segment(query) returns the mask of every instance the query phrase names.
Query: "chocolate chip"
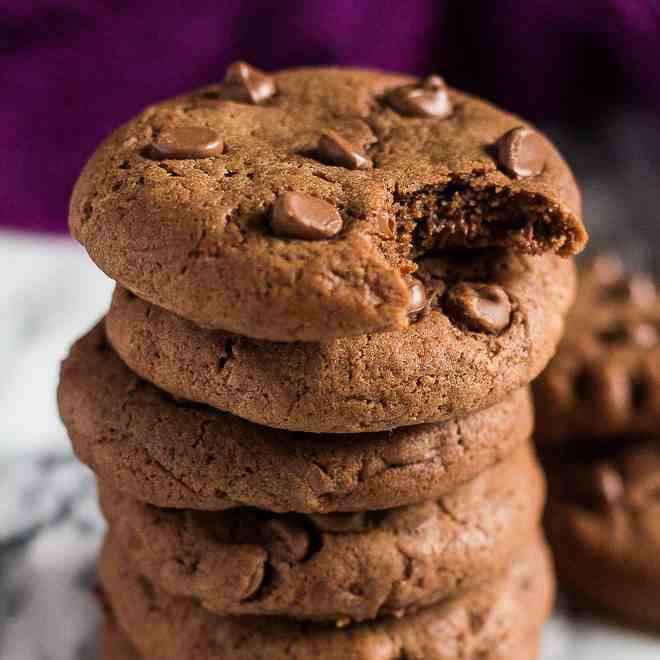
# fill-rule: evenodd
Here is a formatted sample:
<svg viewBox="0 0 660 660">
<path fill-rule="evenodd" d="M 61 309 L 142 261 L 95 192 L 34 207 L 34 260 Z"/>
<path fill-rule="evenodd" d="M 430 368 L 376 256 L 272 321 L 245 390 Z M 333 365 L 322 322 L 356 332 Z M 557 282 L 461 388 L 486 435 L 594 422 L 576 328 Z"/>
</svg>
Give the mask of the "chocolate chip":
<svg viewBox="0 0 660 660">
<path fill-rule="evenodd" d="M 405 116 L 420 117 L 447 118 L 452 114 L 453 108 L 445 82 L 440 76 L 432 75 L 417 84 L 407 85 L 394 89 L 388 96 L 388 102 L 396 111 Z"/>
<path fill-rule="evenodd" d="M 329 130 L 323 133 L 320 138 L 318 144 L 318 152 L 321 159 L 330 164 L 341 166 L 350 169 L 369 169 L 373 167 L 373 162 L 335 131 Z"/>
<path fill-rule="evenodd" d="M 425 288 L 422 283 L 416 280 L 409 286 L 410 296 L 410 302 L 408 308 L 408 315 L 413 316 L 423 311 L 427 304 L 428 299 Z"/>
<path fill-rule="evenodd" d="M 294 519 L 282 518 L 273 518 L 264 524 L 263 531 L 266 538 L 271 555 L 275 558 L 288 562 L 295 562 L 302 561 L 306 556 L 309 550 L 309 541 L 307 533 L 303 525 Z"/>
<path fill-rule="evenodd" d="M 214 130 L 204 127 L 187 126 L 163 129 L 153 141 L 153 149 L 157 157 L 164 159 L 182 159 L 205 158 L 222 154 L 224 150 L 224 143 L 218 134 Z"/>
<path fill-rule="evenodd" d="M 606 463 L 599 463 L 591 470 L 591 481 L 594 488 L 597 500 L 601 503 L 610 506 L 615 504 L 620 501 L 623 497 L 625 490 L 624 484 L 620 474 L 614 467 Z"/>
<path fill-rule="evenodd" d="M 544 168 L 546 157 L 546 147 L 540 135 L 531 129 L 524 127 L 518 127 L 511 130 L 499 138 L 497 142 L 497 156 L 499 164 L 506 173 L 517 178 L 523 178 L 540 174 Z"/>
<path fill-rule="evenodd" d="M 343 220 L 335 207 L 327 202 L 311 195 L 301 193 L 287 192 L 278 197 L 272 210 L 271 228 L 276 235 L 309 240 L 318 240 L 331 238 L 341 231 L 343 224 Z"/>
<path fill-rule="evenodd" d="M 219 92 L 218 98 L 245 103 L 257 104 L 267 99 L 276 93 L 275 81 L 272 77 L 242 61 L 238 61 L 230 65 L 226 72 L 223 86 Z"/>
<path fill-rule="evenodd" d="M 445 313 L 456 323 L 461 324 L 474 331 L 496 334 L 505 329 L 510 324 L 511 310 L 511 304 L 505 291 L 501 286 L 466 282 L 462 282 L 450 288 L 444 296 L 444 305 Z"/>
</svg>

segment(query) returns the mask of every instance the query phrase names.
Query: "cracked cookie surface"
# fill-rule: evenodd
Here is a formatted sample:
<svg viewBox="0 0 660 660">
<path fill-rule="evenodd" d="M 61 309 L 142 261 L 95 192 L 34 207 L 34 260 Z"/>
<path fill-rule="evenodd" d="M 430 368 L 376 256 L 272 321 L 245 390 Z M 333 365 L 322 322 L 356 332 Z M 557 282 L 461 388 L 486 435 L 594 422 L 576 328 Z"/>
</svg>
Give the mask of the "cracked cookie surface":
<svg viewBox="0 0 660 660">
<path fill-rule="evenodd" d="M 60 411 L 78 457 L 95 471 L 100 478 L 127 495 L 158 506 L 212 510 L 248 505 L 271 511 L 311 513 L 383 509 L 439 497 L 504 458 L 530 437 L 533 418 L 528 388 L 521 389 L 497 405 L 464 418 L 377 433 L 345 435 L 324 435 L 296 433 L 263 427 L 202 405 L 180 403 L 134 374 L 110 348 L 100 324 L 75 344 L 62 366 L 58 395 Z"/>
<path fill-rule="evenodd" d="M 554 589 L 550 560 L 543 542 L 533 537 L 521 555 L 514 560 L 504 575 L 464 595 L 424 609 L 401 619 L 388 618 L 355 624 L 340 628 L 330 625 L 287 621 L 274 618 L 241 617 L 221 618 L 204 609 L 193 599 L 172 597 L 135 572 L 112 540 L 106 541 L 99 564 L 100 577 L 119 630 L 142 657 L 163 660 L 223 660 L 230 657 L 239 660 L 310 660 L 321 657 L 330 660 L 398 660 L 405 658 L 424 660 L 479 660 L 528 660 L 538 655 L 538 642 L 541 626 L 550 610 Z M 101 658 L 115 660 L 102 648 Z M 124 640 L 120 648 L 127 648 Z"/>
<path fill-rule="evenodd" d="M 571 173 L 553 146 L 542 136 L 526 128 L 515 134 L 533 135 L 535 165 L 531 170 L 505 137 L 525 122 L 480 100 L 454 90 L 445 91 L 438 76 L 421 83 L 405 76 L 348 69 L 301 69 L 277 72 L 262 95 L 228 94 L 236 82 L 211 86 L 148 108 L 109 137 L 89 161 L 75 187 L 70 206 L 70 229 L 100 268 L 141 297 L 202 325 L 246 336 L 279 341 L 315 341 L 404 328 L 409 325 L 410 287 L 416 259 L 428 251 L 456 247 L 509 246 L 526 253 L 555 252 L 566 256 L 580 251 L 587 237 L 580 218 L 580 197 Z M 424 94 L 448 94 L 450 113 L 414 117 L 409 101 L 420 87 Z M 273 220 L 273 207 L 287 193 L 296 193 L 298 202 Z M 332 208 L 321 212 L 320 202 Z"/>
<path fill-rule="evenodd" d="M 554 551 L 560 581 L 577 593 L 611 614 L 632 623 L 660 630 L 660 512 L 660 449 L 656 439 L 638 440 L 632 444 L 584 449 L 578 456 L 552 448 L 546 462 L 549 478 L 549 504 L 546 516 L 548 537 Z"/>
<path fill-rule="evenodd" d="M 505 460 L 437 500 L 383 511 L 308 515 L 294 514 L 271 514 L 248 507 L 214 513 L 156 508 L 120 494 L 118 490 L 100 483 L 101 508 L 110 524 L 111 534 L 133 566 L 170 594 L 196 598 L 208 609 L 220 615 L 265 615 L 307 620 L 333 620 L 343 624 L 389 614 L 399 617 L 419 608 L 465 592 L 501 573 L 538 526 L 544 501 L 544 479 L 530 446 L 526 444 Z"/>
<path fill-rule="evenodd" d="M 660 296 L 653 280 L 646 275 L 626 272 L 620 260 L 615 255 L 601 254 L 585 262 L 580 268 L 578 293 L 575 304 L 566 321 L 566 333 L 561 342 L 557 354 L 534 385 L 537 421 L 535 433 L 540 444 L 575 443 L 597 443 L 643 434 L 655 433 L 660 423 Z"/>
<path fill-rule="evenodd" d="M 546 366 L 561 336 L 565 315 L 573 299 L 575 282 L 574 266 L 570 261 L 551 255 L 531 257 L 500 250 L 469 250 L 421 259 L 419 278 L 426 291 L 416 324 L 403 331 L 344 338 L 320 344 L 263 342 L 202 329 L 172 313 L 145 302 L 118 287 L 105 323 L 110 343 L 132 370 L 177 397 L 200 402 L 267 426 L 305 432 L 370 432 L 464 416 L 497 403 L 528 383 Z"/>
</svg>

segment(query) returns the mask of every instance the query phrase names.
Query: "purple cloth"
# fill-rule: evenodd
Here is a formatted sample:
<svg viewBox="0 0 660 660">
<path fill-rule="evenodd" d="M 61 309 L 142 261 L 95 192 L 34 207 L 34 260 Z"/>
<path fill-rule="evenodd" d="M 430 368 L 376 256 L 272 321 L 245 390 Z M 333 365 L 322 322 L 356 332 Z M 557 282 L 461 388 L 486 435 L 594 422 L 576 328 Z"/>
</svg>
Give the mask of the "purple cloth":
<svg viewBox="0 0 660 660">
<path fill-rule="evenodd" d="M 69 191 L 85 159 L 104 136 L 146 104 L 221 77 L 228 62 L 240 58 L 267 69 L 304 64 L 346 64 L 422 73 L 436 69 L 452 83 L 484 95 L 533 119 L 594 118 L 608 114 L 614 102 L 645 104 L 660 110 L 659 18 L 656 0 L 566 0 L 488 1 L 468 3 L 437 0 L 384 1 L 326 0 L 273 1 L 241 0 L 177 2 L 6 0 L 0 14 L 0 225 L 47 230 L 64 230 Z"/>
</svg>

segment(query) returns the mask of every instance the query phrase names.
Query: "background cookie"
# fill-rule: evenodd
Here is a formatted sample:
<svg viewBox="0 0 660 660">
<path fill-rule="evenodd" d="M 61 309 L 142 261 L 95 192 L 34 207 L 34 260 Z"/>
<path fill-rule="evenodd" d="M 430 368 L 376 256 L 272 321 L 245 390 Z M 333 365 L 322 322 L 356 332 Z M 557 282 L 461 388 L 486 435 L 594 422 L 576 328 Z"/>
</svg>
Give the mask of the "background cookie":
<svg viewBox="0 0 660 660">
<path fill-rule="evenodd" d="M 130 564 L 170 594 L 197 598 L 206 608 L 220 615 L 269 615 L 311 620 L 358 621 L 388 614 L 397 616 L 469 590 L 501 573 L 537 527 L 544 501 L 544 478 L 529 446 L 523 446 L 506 460 L 438 500 L 385 511 L 320 515 L 270 514 L 248 507 L 213 513 L 163 509 L 140 503 L 101 483 L 100 505 L 110 524 L 112 540 L 120 545 Z"/>
<path fill-rule="evenodd" d="M 579 291 L 576 303 L 566 323 L 566 332 L 556 356 L 534 385 L 537 416 L 536 434 L 540 443 L 561 442 L 580 437 L 582 441 L 598 443 L 621 436 L 656 432 L 660 424 L 660 299 L 653 281 L 644 275 L 627 274 L 617 257 L 602 255 L 587 261 L 580 270 Z"/>
<path fill-rule="evenodd" d="M 131 369 L 178 397 L 200 401 L 258 423 L 274 427 L 315 432 L 355 432 L 374 431 L 462 416 L 497 402 L 529 382 L 540 372 L 552 355 L 563 330 L 563 319 L 574 295 L 574 267 L 569 261 L 550 255 L 542 257 L 527 257 L 501 251 L 478 251 L 424 259 L 419 270 L 429 293 L 430 304 L 416 324 L 404 331 L 341 339 L 321 344 L 289 344 L 262 342 L 201 329 L 177 316 L 148 304 L 118 287 L 105 326 L 110 341 Z"/>
<path fill-rule="evenodd" d="M 573 456 L 568 463 L 560 457 L 548 464 L 550 483 L 550 498 L 547 516 L 547 531 L 554 551 L 560 581 L 609 612 L 633 623 L 660 629 L 660 501 L 660 448 L 656 440 L 619 449 L 616 453 L 596 451 L 579 459 Z"/>
<path fill-rule="evenodd" d="M 322 657 L 331 660 L 394 660 L 401 657 L 443 660 L 484 657 L 500 660 L 536 657 L 528 645 L 535 639 L 551 605 L 553 590 L 550 561 L 541 541 L 533 541 L 504 577 L 464 596 L 425 609 L 401 619 L 386 618 L 375 622 L 354 624 L 345 628 L 293 622 L 269 618 L 221 618 L 210 613 L 193 600 L 168 596 L 133 571 L 113 543 L 106 543 L 99 564 L 101 579 L 119 625 L 144 658 L 206 660 L 231 658 L 257 660 L 273 660 L 295 657 L 301 660 Z M 526 656 L 517 655 L 522 647 L 530 654 Z"/>
<path fill-rule="evenodd" d="M 76 343 L 62 366 L 58 395 L 61 414 L 78 456 L 108 483 L 134 498 L 165 507 L 217 510 L 242 504 L 275 511 L 322 512 L 380 509 L 439 497 L 503 458 L 528 438 L 533 427 L 529 393 L 525 388 L 494 407 L 462 419 L 374 434 L 344 435 L 308 435 L 268 429 L 204 406 L 177 402 L 130 371 L 106 343 L 101 323 Z"/>
<path fill-rule="evenodd" d="M 342 69 L 297 69 L 260 79 L 261 93 L 245 91 L 259 73 L 245 69 L 245 78 L 216 85 L 148 108 L 108 138 L 85 167 L 72 195 L 69 227 L 101 269 L 141 297 L 203 325 L 243 335 L 279 341 L 316 341 L 408 327 L 414 260 L 427 250 L 461 246 L 512 245 L 519 251 L 537 253 L 548 249 L 568 256 L 580 250 L 587 237 L 580 218 L 580 198 L 570 170 L 550 143 L 518 119 L 484 102 L 446 87 L 436 75 L 423 81 L 379 72 Z"/>
</svg>

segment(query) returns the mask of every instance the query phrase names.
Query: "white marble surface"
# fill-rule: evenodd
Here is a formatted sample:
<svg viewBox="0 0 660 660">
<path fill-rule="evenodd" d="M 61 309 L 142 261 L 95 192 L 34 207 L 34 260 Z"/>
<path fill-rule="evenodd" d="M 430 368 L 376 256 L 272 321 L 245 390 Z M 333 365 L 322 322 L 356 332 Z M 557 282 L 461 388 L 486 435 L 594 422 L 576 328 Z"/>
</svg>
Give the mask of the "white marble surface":
<svg viewBox="0 0 660 660">
<path fill-rule="evenodd" d="M 96 616 L 88 586 L 93 582 L 92 565 L 103 526 L 95 506 L 92 481 L 88 472 L 69 458 L 66 437 L 56 414 L 55 395 L 58 365 L 74 338 L 91 326 L 107 307 L 112 285 L 70 241 L 21 237 L 0 233 L 0 492 L 0 660 L 80 660 L 91 657 L 93 629 Z M 547 626 L 542 660 L 660 660 L 660 637 L 646 636 L 593 621 L 571 619 L 559 611 Z"/>
<path fill-rule="evenodd" d="M 67 441 L 56 411 L 55 392 L 59 363 L 75 338 L 92 325 L 107 310 L 113 282 L 93 266 L 82 249 L 68 239 L 48 239 L 0 232 L 0 380 L 0 461 L 9 456 L 41 449 L 67 449 Z"/>
</svg>

